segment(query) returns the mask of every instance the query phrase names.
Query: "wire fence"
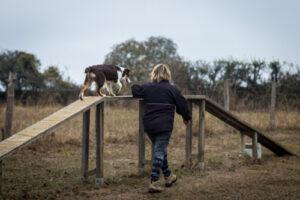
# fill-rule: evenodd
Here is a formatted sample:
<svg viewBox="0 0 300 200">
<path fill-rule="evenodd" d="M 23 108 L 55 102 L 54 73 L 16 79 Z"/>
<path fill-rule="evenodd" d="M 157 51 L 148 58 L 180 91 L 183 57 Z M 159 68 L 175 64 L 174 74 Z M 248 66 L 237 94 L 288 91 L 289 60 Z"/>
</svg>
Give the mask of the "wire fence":
<svg viewBox="0 0 300 200">
<path fill-rule="evenodd" d="M 269 110 L 271 101 L 271 85 L 267 87 L 258 87 L 254 89 L 244 88 L 240 87 L 236 88 L 231 87 L 229 91 L 229 103 L 230 110 L 259 110 L 263 111 Z M 15 91 L 15 98 L 17 104 L 30 105 L 40 105 L 59 104 L 66 105 L 78 99 L 78 95 L 80 91 L 79 87 L 78 89 L 66 90 L 58 90 L 36 91 Z M 300 93 L 294 92 L 287 92 L 287 88 L 279 85 L 277 88 L 276 101 L 276 110 L 300 110 Z M 213 88 L 203 87 L 198 87 L 198 90 L 194 91 L 190 91 L 185 89 L 182 89 L 183 94 L 194 94 L 205 95 L 214 101 L 220 104 L 220 105 L 224 105 L 224 89 L 223 84 L 217 84 L 217 86 Z M 6 92 L 0 92 L 0 101 L 3 105 L 6 101 Z M 130 95 L 130 88 L 127 88 L 122 91 L 122 95 Z M 86 96 L 96 95 L 96 92 L 91 90 L 86 91 Z M 118 103 L 123 105 L 123 102 Z"/>
</svg>

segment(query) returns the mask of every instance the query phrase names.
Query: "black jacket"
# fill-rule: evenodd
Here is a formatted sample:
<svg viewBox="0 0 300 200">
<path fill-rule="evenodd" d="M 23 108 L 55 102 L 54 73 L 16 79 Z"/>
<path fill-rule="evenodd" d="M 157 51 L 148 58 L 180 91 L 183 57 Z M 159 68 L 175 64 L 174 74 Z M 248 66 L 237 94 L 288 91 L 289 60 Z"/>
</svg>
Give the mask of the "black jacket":
<svg viewBox="0 0 300 200">
<path fill-rule="evenodd" d="M 190 112 L 188 108 L 187 102 L 178 89 L 169 83 L 169 81 L 163 81 L 157 82 L 147 83 L 143 85 L 132 85 L 132 93 L 134 98 L 143 98 L 145 103 L 145 111 L 143 119 L 144 128 L 145 132 L 152 134 L 163 132 L 170 132 L 173 130 L 173 126 L 175 109 L 176 107 L 176 112 L 182 116 L 187 121 L 191 119 Z"/>
</svg>

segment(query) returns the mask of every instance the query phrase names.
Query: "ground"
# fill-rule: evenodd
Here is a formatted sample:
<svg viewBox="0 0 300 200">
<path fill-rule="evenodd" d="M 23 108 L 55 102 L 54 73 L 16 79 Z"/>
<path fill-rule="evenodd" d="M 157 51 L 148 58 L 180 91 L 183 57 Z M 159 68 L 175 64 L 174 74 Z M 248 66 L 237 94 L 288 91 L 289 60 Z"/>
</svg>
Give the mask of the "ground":
<svg viewBox="0 0 300 200">
<path fill-rule="evenodd" d="M 101 189 L 96 189 L 94 183 L 94 177 L 90 177 L 87 183 L 81 184 L 80 177 L 81 142 L 80 138 L 81 116 L 76 117 L 51 134 L 35 142 L 19 151 L 4 161 L 3 172 L 3 197 L 7 199 L 151 199 L 300 199 L 300 159 L 296 157 L 278 157 L 263 147 L 263 158 L 257 162 L 240 154 L 240 137 L 238 133 L 207 114 L 207 121 L 205 143 L 205 170 L 200 170 L 194 165 L 192 169 L 187 169 L 184 164 L 185 127 L 177 116 L 174 130 L 169 148 L 170 165 L 173 171 L 179 178 L 177 183 L 171 188 L 166 188 L 162 194 L 147 194 L 149 166 L 147 166 L 145 176 L 137 176 L 137 113 L 135 109 L 124 109 L 114 106 L 114 108 L 107 108 L 105 113 L 106 119 L 105 129 L 104 166 L 105 184 Z M 277 129 L 271 131 L 267 129 L 268 114 L 264 112 L 253 111 L 235 113 L 244 119 L 248 119 L 249 123 L 263 130 L 270 137 L 279 142 L 296 154 L 300 156 L 300 114 L 296 112 L 282 112 L 277 114 Z M 59 106 L 41 107 L 24 107 L 18 106 L 15 112 L 20 114 L 15 116 L 14 133 L 22 129 L 60 108 Z M 94 130 L 92 127 L 91 132 L 90 161 L 90 170 L 95 166 Z M 194 133 L 193 144 L 193 152 L 196 152 L 197 139 Z M 147 141 L 146 151 L 148 160 L 150 156 L 150 146 Z M 197 121 L 195 114 L 194 129 L 195 134 L 197 129 Z"/>
</svg>

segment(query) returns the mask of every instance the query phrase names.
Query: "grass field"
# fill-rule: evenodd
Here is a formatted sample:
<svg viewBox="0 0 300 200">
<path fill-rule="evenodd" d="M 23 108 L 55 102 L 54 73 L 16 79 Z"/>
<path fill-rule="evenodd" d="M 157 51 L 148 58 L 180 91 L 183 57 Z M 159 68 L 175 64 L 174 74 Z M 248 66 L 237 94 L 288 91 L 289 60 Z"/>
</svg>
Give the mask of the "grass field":
<svg viewBox="0 0 300 200">
<path fill-rule="evenodd" d="M 87 184 L 80 184 L 81 134 L 81 115 L 65 123 L 53 133 L 31 144 L 4 161 L 3 172 L 3 191 L 5 199 L 300 199 L 300 159 L 295 157 L 279 158 L 266 149 L 263 149 L 263 159 L 258 163 L 253 163 L 251 159 L 240 155 L 240 138 L 239 133 L 207 113 L 205 147 L 205 169 L 201 171 L 196 168 L 189 170 L 183 166 L 185 151 L 185 127 L 177 115 L 174 130 L 169 148 L 169 159 L 171 168 L 179 176 L 179 180 L 174 187 L 166 189 L 163 193 L 152 195 L 147 193 L 148 175 L 141 177 L 137 175 L 137 150 L 138 120 L 137 105 L 133 105 L 129 108 L 115 107 L 105 107 L 105 131 L 104 164 L 105 186 L 100 189 L 94 189 L 94 177 L 90 178 Z M 300 112 L 277 112 L 277 129 L 273 131 L 268 131 L 269 114 L 264 112 L 248 112 L 236 112 L 235 114 L 259 129 L 264 130 L 268 136 L 279 142 L 300 156 Z M 16 107 L 13 126 L 13 133 L 17 132 L 61 108 L 55 106 Z M 95 165 L 95 148 L 94 121 L 92 116 L 91 123 L 90 169 Z M 0 106 L 0 122 L 3 126 L 4 107 Z M 195 114 L 193 127 L 195 134 L 198 129 L 197 122 Z M 147 141 L 146 151 L 148 160 L 150 156 L 150 146 Z M 193 140 L 193 151 L 196 152 L 196 136 Z M 90 113 L 94 116 L 94 110 Z M 146 167 L 148 173 L 150 168 Z"/>
</svg>

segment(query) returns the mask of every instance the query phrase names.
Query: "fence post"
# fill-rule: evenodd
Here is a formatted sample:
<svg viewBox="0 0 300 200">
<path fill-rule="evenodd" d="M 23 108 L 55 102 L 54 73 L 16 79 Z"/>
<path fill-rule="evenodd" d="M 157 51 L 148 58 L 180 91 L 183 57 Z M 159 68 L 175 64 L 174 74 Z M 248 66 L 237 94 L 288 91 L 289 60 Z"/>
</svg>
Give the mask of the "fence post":
<svg viewBox="0 0 300 200">
<path fill-rule="evenodd" d="M 7 89 L 7 103 L 5 115 L 4 129 L 3 133 L 1 130 L 1 136 L 0 141 L 5 139 L 11 136 L 12 123 L 13 119 L 14 100 L 16 74 L 12 72 L 9 72 L 8 84 Z M 1 159 L 0 164 L 0 194 L 2 197 L 2 172 L 3 162 Z"/>
<path fill-rule="evenodd" d="M 139 175 L 143 175 L 144 174 L 145 162 L 145 138 L 143 124 L 144 106 L 144 102 L 145 101 L 141 100 L 139 102 L 139 127 L 138 144 L 138 171 Z"/>
<path fill-rule="evenodd" d="M 81 178 L 82 182 L 86 181 L 88 177 L 88 173 L 89 155 L 89 134 L 90 116 L 90 110 L 88 110 L 83 113 L 82 136 L 82 151 L 81 170 L 82 176 Z"/>
<path fill-rule="evenodd" d="M 9 75 L 7 90 L 7 103 L 5 120 L 4 131 L 4 136 L 3 134 L 2 138 L 5 139 L 11 136 L 11 132 L 13 116 L 14 99 L 14 95 L 15 81 L 16 77 L 15 73 L 10 72 Z"/>
<path fill-rule="evenodd" d="M 229 83 L 229 79 L 226 79 L 224 82 L 224 92 L 223 90 L 224 94 L 224 106 L 225 110 L 229 111 L 230 100 Z"/>
<path fill-rule="evenodd" d="M 192 102 L 188 101 L 188 106 L 191 113 L 191 118 L 190 122 L 186 127 L 186 164 L 187 168 L 191 168 L 192 160 L 192 110 L 193 110 L 192 106 Z"/>
<path fill-rule="evenodd" d="M 103 169 L 104 168 L 103 163 L 104 143 L 104 101 L 96 106 L 96 116 L 95 120 L 96 130 L 96 175 L 95 184 L 97 188 L 98 188 L 104 184 L 104 180 Z"/>
<path fill-rule="evenodd" d="M 276 99 L 276 82 L 274 81 L 272 81 L 271 97 L 270 115 L 270 128 L 272 131 L 275 127 L 275 115 Z"/>
<path fill-rule="evenodd" d="M 204 167 L 204 158 L 205 140 L 205 101 L 203 98 L 200 102 L 199 109 L 199 127 L 198 144 L 198 165 L 200 169 L 203 169 Z"/>
</svg>

